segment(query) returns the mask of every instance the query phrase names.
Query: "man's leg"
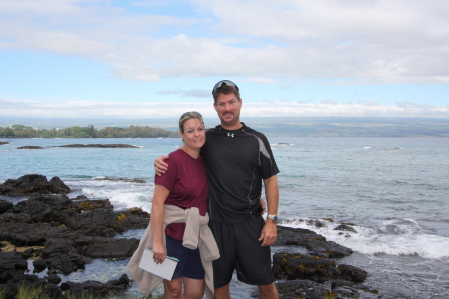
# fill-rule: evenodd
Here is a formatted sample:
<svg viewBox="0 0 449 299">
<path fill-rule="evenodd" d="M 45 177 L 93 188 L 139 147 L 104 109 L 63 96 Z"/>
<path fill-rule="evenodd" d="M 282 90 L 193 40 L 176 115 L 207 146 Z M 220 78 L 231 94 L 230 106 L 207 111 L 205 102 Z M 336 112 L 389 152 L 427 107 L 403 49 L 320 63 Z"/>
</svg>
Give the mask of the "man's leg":
<svg viewBox="0 0 449 299">
<path fill-rule="evenodd" d="M 273 283 L 269 285 L 258 286 L 261 299 L 277 299 L 279 298 L 277 290 L 274 283 Z"/>
<path fill-rule="evenodd" d="M 230 298 L 229 286 L 234 270 L 236 262 L 235 249 L 235 245 L 233 233 L 233 224 L 228 224 L 218 223 L 214 221 L 209 221 L 209 226 L 211 229 L 217 244 L 220 254 L 220 258 L 213 261 L 214 287 L 215 287 L 214 294 L 214 298 Z"/>
<path fill-rule="evenodd" d="M 224 286 L 216 289 L 214 291 L 214 299 L 230 299 L 230 294 L 229 283 Z"/>
<path fill-rule="evenodd" d="M 261 217 L 253 217 L 245 221 L 238 223 L 238 229 L 236 225 L 236 240 L 237 262 L 236 266 L 237 278 L 241 281 L 250 285 L 265 286 L 271 285 L 274 281 L 272 270 L 271 252 L 269 246 L 261 246 L 263 242 L 258 240 L 265 223 L 264 219 Z"/>
</svg>

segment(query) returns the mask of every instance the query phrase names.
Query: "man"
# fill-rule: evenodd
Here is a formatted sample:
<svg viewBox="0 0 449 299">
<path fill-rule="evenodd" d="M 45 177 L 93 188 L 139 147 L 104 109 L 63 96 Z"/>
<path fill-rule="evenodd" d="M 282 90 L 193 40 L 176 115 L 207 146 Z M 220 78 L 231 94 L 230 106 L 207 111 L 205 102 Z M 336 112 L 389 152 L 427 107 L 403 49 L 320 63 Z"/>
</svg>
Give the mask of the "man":
<svg viewBox="0 0 449 299">
<path fill-rule="evenodd" d="M 271 267 L 271 256 L 270 247 L 277 239 L 277 212 L 279 200 L 279 193 L 277 177 L 278 169 L 267 139 L 263 134 L 252 129 L 240 122 L 240 112 L 242 104 L 238 87 L 232 81 L 222 80 L 215 85 L 212 92 L 214 99 L 214 107 L 222 124 L 206 132 L 206 142 L 201 151 L 205 158 L 208 181 L 210 191 L 208 212 L 210 217 L 209 225 L 213 233 L 220 251 L 220 259 L 213 261 L 214 272 L 215 298 L 230 298 L 229 284 L 235 268 L 239 281 L 258 286 L 260 293 L 260 298 L 278 298 Z M 268 215 L 266 223 L 261 215 L 263 210 L 260 204 L 260 198 L 262 190 L 262 180 L 265 187 L 265 193 L 268 205 Z M 158 169 L 161 160 L 159 157 L 155 164 Z"/>
</svg>

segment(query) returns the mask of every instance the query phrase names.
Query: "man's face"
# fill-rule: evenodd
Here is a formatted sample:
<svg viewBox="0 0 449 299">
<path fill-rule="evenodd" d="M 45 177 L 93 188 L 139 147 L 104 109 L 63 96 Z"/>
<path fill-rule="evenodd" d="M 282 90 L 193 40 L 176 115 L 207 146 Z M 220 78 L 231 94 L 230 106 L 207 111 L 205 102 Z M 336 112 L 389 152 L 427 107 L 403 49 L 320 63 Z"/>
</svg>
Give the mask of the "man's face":
<svg viewBox="0 0 449 299">
<path fill-rule="evenodd" d="M 220 94 L 217 99 L 216 103 L 214 103 L 214 107 L 220 120 L 222 125 L 228 127 L 240 124 L 240 120 L 239 118 L 240 114 L 240 110 L 242 106 L 241 100 L 238 100 L 234 94 L 230 93 L 231 94 Z"/>
</svg>

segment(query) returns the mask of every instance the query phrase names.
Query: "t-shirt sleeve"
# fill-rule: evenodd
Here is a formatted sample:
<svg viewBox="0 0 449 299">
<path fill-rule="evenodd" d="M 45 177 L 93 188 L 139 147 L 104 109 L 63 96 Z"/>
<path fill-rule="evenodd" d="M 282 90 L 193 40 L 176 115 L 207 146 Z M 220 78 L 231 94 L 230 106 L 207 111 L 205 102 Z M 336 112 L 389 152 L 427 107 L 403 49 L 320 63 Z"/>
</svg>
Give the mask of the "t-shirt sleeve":
<svg viewBox="0 0 449 299">
<path fill-rule="evenodd" d="M 279 169 L 278 168 L 272 152 L 271 147 L 268 141 L 265 136 L 263 136 L 262 141 L 260 152 L 261 170 L 262 177 L 264 180 L 269 178 L 279 173 Z"/>
<path fill-rule="evenodd" d="M 178 168 L 177 165 L 176 160 L 174 157 L 170 157 L 169 159 L 165 161 L 168 165 L 168 168 L 166 172 L 160 176 L 155 175 L 155 180 L 154 178 L 155 185 L 161 185 L 168 189 L 166 190 L 172 191 L 177 179 Z"/>
</svg>

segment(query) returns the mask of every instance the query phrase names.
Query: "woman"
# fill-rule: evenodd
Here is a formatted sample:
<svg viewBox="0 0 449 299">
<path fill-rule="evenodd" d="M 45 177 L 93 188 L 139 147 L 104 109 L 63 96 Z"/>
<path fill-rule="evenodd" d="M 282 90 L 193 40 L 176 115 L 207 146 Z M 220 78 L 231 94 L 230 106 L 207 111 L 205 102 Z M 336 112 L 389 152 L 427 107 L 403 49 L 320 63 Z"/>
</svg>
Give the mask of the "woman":
<svg viewBox="0 0 449 299">
<path fill-rule="evenodd" d="M 206 214 L 208 190 L 205 167 L 200 151 L 205 142 L 205 129 L 201 115 L 197 112 L 187 112 L 182 115 L 179 122 L 179 134 L 184 143 L 183 147 L 169 154 L 168 163 L 172 165 L 174 169 L 161 176 L 155 176 L 155 189 L 152 202 L 151 217 L 151 228 L 153 232 L 153 257 L 157 263 L 164 261 L 166 255 L 179 259 L 172 281 L 164 280 L 166 298 L 178 298 L 182 289 L 182 280 L 184 284 L 184 297 L 189 298 L 202 298 L 204 293 L 204 273 L 198 249 L 194 250 L 188 249 L 182 246 L 185 223 L 172 223 L 165 228 L 167 253 L 163 244 L 162 229 L 164 214 L 164 204 L 169 204 L 184 208 L 197 207 L 202 216 Z"/>
<path fill-rule="evenodd" d="M 205 142 L 205 129 L 201 115 L 197 112 L 185 112 L 179 120 L 179 134 L 184 143 L 183 147 L 169 154 L 169 158 L 166 162 L 171 167 L 161 176 L 155 176 L 155 186 L 152 204 L 150 224 L 128 266 L 131 274 L 141 289 L 146 295 L 154 289 L 153 280 L 148 288 L 148 279 L 141 276 L 149 273 L 142 273 L 136 266 L 140 260 L 142 248 L 150 246 L 153 250 L 153 258 L 156 263 L 163 263 L 167 255 L 179 260 L 171 281 L 163 280 L 165 293 L 163 298 L 203 298 L 206 283 L 209 298 L 213 292 L 212 271 L 212 265 L 211 261 L 219 257 L 217 246 L 207 225 L 208 220 L 207 209 L 208 188 L 204 161 L 199 151 Z M 170 223 L 179 221 L 174 219 L 174 215 L 180 211 L 183 219 L 181 223 Z M 195 221 L 190 221 L 186 215 L 194 215 Z M 192 242 L 198 244 L 195 250 L 196 245 L 192 246 Z M 186 241 L 187 235 L 191 238 Z M 182 285 L 184 285 L 184 290 L 182 293 Z M 192 241 L 192 231 L 194 236 Z"/>
</svg>

